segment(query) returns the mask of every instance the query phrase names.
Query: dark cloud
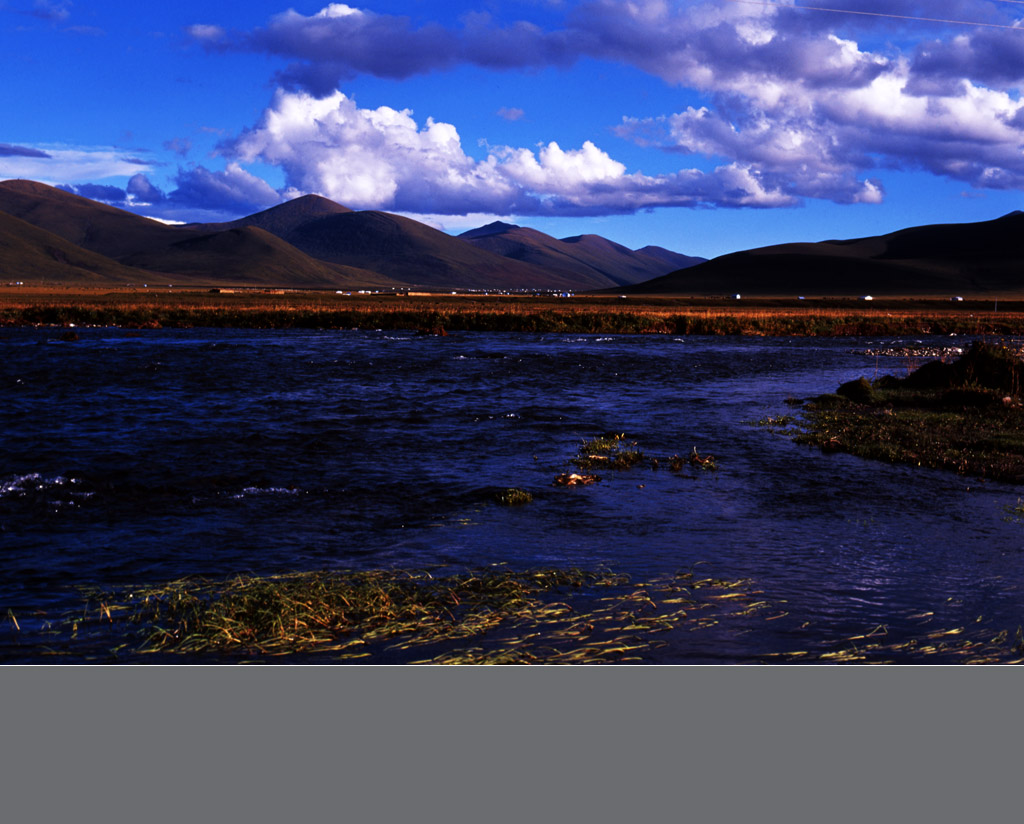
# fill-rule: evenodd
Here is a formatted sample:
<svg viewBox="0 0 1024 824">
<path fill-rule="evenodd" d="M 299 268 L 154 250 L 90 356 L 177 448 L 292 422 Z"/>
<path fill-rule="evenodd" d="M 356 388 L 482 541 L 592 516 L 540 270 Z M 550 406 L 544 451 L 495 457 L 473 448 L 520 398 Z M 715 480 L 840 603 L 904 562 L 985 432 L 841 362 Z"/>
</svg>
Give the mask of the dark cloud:
<svg viewBox="0 0 1024 824">
<path fill-rule="evenodd" d="M 180 169 L 176 179 L 177 188 L 168 195 L 167 200 L 177 206 L 210 210 L 218 210 L 241 215 L 261 210 L 280 202 L 281 196 L 263 180 L 248 173 L 235 164 L 228 164 L 226 171 L 211 171 L 202 166 L 197 166 L 187 169 Z"/>
<path fill-rule="evenodd" d="M 116 186 L 88 183 L 73 185 L 62 185 L 57 187 L 74 194 L 93 200 L 115 205 L 122 205 L 127 199 L 126 191 Z"/>
<path fill-rule="evenodd" d="M 364 73 L 380 77 L 401 79 L 454 65 L 457 61 L 457 36 L 436 23 L 415 29 L 408 18 L 357 10 L 335 4 L 309 18 L 292 10 L 276 16 L 266 27 L 254 30 L 224 43 L 225 47 L 262 52 L 299 60 L 279 75 L 284 82 L 322 94 L 336 87 L 340 79 Z"/>
<path fill-rule="evenodd" d="M 176 138 L 163 142 L 164 149 L 173 152 L 181 157 L 186 157 L 191 150 L 192 146 L 191 140 L 187 138 Z"/>
<path fill-rule="evenodd" d="M 53 158 L 49 153 L 36 149 L 3 143 L 0 143 L 0 157 L 25 157 L 46 159 Z"/>
<path fill-rule="evenodd" d="M 801 82 L 810 86 L 853 87 L 867 84 L 882 71 L 886 60 L 863 54 L 856 63 L 835 57 L 846 48 L 831 33 L 840 30 L 856 33 L 861 27 L 897 31 L 910 25 L 916 40 L 928 28 L 921 18 L 1011 25 L 1014 11 L 1005 4 L 972 0 L 830 0 L 825 6 L 843 14 L 785 5 L 744 9 L 738 4 L 717 10 L 639 0 L 628 4 L 620 0 L 594 0 L 570 6 L 561 29 L 547 30 L 523 20 L 504 25 L 483 12 L 465 15 L 457 28 L 431 23 L 416 27 L 408 17 L 380 14 L 335 3 L 308 17 L 292 9 L 271 19 L 265 27 L 234 33 L 212 25 L 194 25 L 187 32 L 210 49 L 254 51 L 293 60 L 277 77 L 289 89 L 304 89 L 322 97 L 337 88 L 340 81 L 362 74 L 401 79 L 466 63 L 493 69 L 518 69 L 570 65 L 583 56 L 626 62 L 674 83 L 689 84 L 712 73 L 718 83 L 753 72 Z M 915 60 L 921 74 L 957 72 L 983 82 L 1016 80 L 1022 77 L 1022 36 L 1012 30 L 963 28 L 969 42 L 937 41 L 924 47 Z M 758 27 L 772 32 L 763 40 L 749 34 Z"/>
<path fill-rule="evenodd" d="M 123 190 L 115 186 L 90 183 L 60 186 L 66 191 L 150 217 L 175 222 L 212 222 L 230 220 L 264 209 L 281 201 L 282 197 L 264 181 L 251 175 L 230 162 L 224 171 L 212 171 L 200 166 L 179 170 L 175 180 L 177 187 L 168 193 L 153 183 L 145 174 L 139 173 L 132 176 Z"/>
<path fill-rule="evenodd" d="M 70 8 L 73 4 L 68 0 L 60 0 L 60 2 L 53 2 L 53 0 L 34 0 L 33 8 L 27 12 L 30 15 L 42 19 L 58 22 L 64 22 L 70 15 Z"/>
<path fill-rule="evenodd" d="M 277 80 L 288 89 L 303 89 L 323 97 L 335 89 L 341 81 L 363 73 L 397 80 L 469 63 L 498 70 L 570 64 L 580 55 L 570 32 L 547 32 L 530 23 L 520 22 L 505 26 L 496 25 L 488 15 L 467 15 L 461 28 L 449 29 L 437 23 L 416 27 L 408 17 L 381 14 L 333 3 L 310 17 L 291 10 L 276 16 L 265 26 L 246 32 L 229 32 L 212 25 L 195 25 L 186 30 L 193 39 L 214 50 L 237 50 L 271 54 L 295 61 L 278 73 Z"/>
<path fill-rule="evenodd" d="M 127 194 L 137 201 L 148 203 L 160 203 L 166 200 L 166 196 L 164 192 L 157 187 L 143 174 L 139 173 L 130 178 L 126 187 Z"/>
<path fill-rule="evenodd" d="M 928 82 L 956 81 L 965 78 L 997 88 L 1016 87 L 1024 78 L 1024 29 L 1015 31 L 993 30 L 975 32 L 968 36 L 944 40 L 932 40 L 920 45 L 913 58 L 912 69 L 917 88 L 925 88 Z"/>
</svg>

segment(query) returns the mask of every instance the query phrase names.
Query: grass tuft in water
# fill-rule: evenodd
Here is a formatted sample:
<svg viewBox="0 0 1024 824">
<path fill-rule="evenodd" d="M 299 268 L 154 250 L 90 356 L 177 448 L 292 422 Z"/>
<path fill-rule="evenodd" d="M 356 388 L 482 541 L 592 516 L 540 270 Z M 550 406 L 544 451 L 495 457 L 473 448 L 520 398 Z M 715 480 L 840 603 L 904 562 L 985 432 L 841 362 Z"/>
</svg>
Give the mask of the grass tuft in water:
<svg viewBox="0 0 1024 824">
<path fill-rule="evenodd" d="M 579 448 L 577 457 L 570 461 L 580 469 L 606 468 L 616 470 L 625 470 L 643 462 L 644 456 L 635 442 L 627 442 L 625 434 L 606 434 L 590 440 L 584 440 Z"/>
<path fill-rule="evenodd" d="M 524 505 L 533 501 L 533 495 L 528 491 L 518 488 L 509 488 L 496 493 L 495 498 L 498 503 L 505 506 L 519 506 Z"/>
<path fill-rule="evenodd" d="M 452 574 L 426 570 L 378 570 L 355 572 L 313 572 L 264 577 L 242 576 L 223 581 L 188 579 L 153 587 L 114 592 L 93 592 L 84 608 L 68 614 L 46 633 L 53 654 L 80 654 L 84 644 L 89 659 L 145 660 L 157 653 L 163 662 L 180 656 L 189 662 L 258 660 L 343 661 L 402 663 L 617 663 L 649 660 L 664 643 L 657 635 L 670 630 L 689 632 L 709 629 L 732 616 L 739 620 L 769 609 L 749 580 L 697 579 L 692 571 L 644 582 L 605 570 L 543 569 L 517 571 L 497 566 Z"/>
</svg>

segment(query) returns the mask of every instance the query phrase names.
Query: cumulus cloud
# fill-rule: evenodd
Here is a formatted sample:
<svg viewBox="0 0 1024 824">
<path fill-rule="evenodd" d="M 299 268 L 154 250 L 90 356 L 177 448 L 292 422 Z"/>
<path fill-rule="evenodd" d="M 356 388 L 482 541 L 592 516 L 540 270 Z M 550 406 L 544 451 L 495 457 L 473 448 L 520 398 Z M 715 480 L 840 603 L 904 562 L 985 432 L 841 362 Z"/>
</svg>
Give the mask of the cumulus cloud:
<svg viewBox="0 0 1024 824">
<path fill-rule="evenodd" d="M 278 166 L 284 171 L 288 194 L 317 193 L 353 208 L 456 215 L 471 212 L 498 214 L 619 214 L 662 205 L 721 205 L 762 207 L 794 204 L 793 196 L 779 189 L 748 164 L 729 163 L 707 174 L 693 168 L 669 175 L 651 176 L 629 170 L 589 140 L 569 150 L 554 142 L 535 148 L 491 147 L 486 158 L 476 159 L 466 153 L 455 126 L 428 118 L 421 127 L 410 110 L 363 109 L 340 91 L 326 97 L 279 90 L 258 124 L 220 148 L 238 163 L 262 162 Z"/>
<path fill-rule="evenodd" d="M 202 166 L 180 170 L 176 178 L 177 188 L 168 195 L 168 199 L 172 204 L 220 211 L 233 214 L 246 214 L 267 208 L 281 201 L 281 195 L 266 182 L 243 169 L 237 163 L 228 163 L 225 171 L 211 171 Z"/>
<path fill-rule="evenodd" d="M 524 109 L 513 107 L 502 107 L 497 111 L 497 115 L 502 118 L 509 121 L 516 121 L 521 119 L 525 114 Z"/>
<path fill-rule="evenodd" d="M 150 205 L 164 202 L 166 198 L 164 192 L 157 187 L 143 174 L 139 173 L 130 178 L 126 187 L 126 197 L 134 202 Z"/>
<path fill-rule="evenodd" d="M 637 3 L 628 14 L 620 4 L 609 1 L 594 4 L 605 11 L 585 22 L 606 54 L 629 60 L 670 82 L 707 92 L 712 104 L 648 120 L 625 119 L 616 131 L 619 136 L 672 151 L 726 158 L 758 168 L 765 180 L 798 197 L 824 198 L 838 202 L 877 202 L 883 194 L 880 182 L 871 175 L 886 167 L 922 169 L 984 188 L 1019 188 L 1024 182 L 1024 114 L 1017 89 L 1007 86 L 1022 75 L 1024 32 L 971 31 L 948 41 L 923 44 L 914 54 L 874 51 L 823 26 L 820 19 L 798 18 L 796 8 L 708 9 L 702 15 L 656 3 Z M 958 2 L 885 5 L 851 0 L 840 6 L 854 10 L 937 17 L 970 12 Z M 653 40 L 641 51 L 645 31 L 655 38 L 659 31 L 676 45 Z M 614 31 L 606 18 L 618 10 L 621 25 Z"/>
<path fill-rule="evenodd" d="M 293 97 L 278 100 L 264 122 L 237 141 L 238 154 L 282 164 L 296 189 L 339 191 L 351 202 L 448 211 L 524 199 L 535 208 L 595 208 L 598 200 L 625 209 L 646 199 L 684 202 L 683 189 L 699 203 L 790 203 L 808 196 L 840 202 L 878 202 L 884 189 L 876 176 L 887 167 L 919 168 L 982 188 L 1020 187 L 1024 178 L 1024 113 L 1019 102 L 1024 73 L 1024 31 L 1011 30 L 1022 11 L 1018 4 L 955 0 L 830 0 L 828 13 L 794 5 L 652 0 L 588 0 L 567 5 L 561 25 L 546 29 L 528 22 L 505 23 L 485 14 L 466 14 L 457 25 L 415 25 L 410 19 L 334 3 L 309 16 L 290 9 L 251 31 L 231 32 L 209 24 L 191 28 L 192 37 L 212 48 L 247 50 L 275 55 L 290 61 L 279 77 Z M 567 161 L 549 150 L 501 150 L 479 163 L 466 158 L 453 127 L 430 122 L 420 130 L 407 112 L 382 109 L 362 114 L 336 97 L 339 80 L 363 73 L 396 79 L 468 64 L 499 70 L 569 65 L 583 56 L 628 64 L 674 85 L 701 92 L 708 104 L 655 118 L 623 120 L 617 136 L 673 152 L 714 158 L 722 165 L 706 175 L 683 169 L 675 175 L 646 178 L 617 169 L 613 182 L 580 178 L 573 196 L 557 183 Z M 302 159 L 298 133 L 274 137 L 274 122 L 307 131 L 315 160 Z M 305 94 L 325 101 L 329 124 L 321 128 L 294 107 L 312 107 Z M 955 37 L 937 37 L 949 28 L 900 18 L 973 21 L 990 27 L 961 27 Z M 591 173 L 604 165 L 585 145 L 573 157 Z M 747 188 L 726 189 L 726 177 L 748 169 Z M 510 120 L 521 116 L 521 109 L 501 108 L 497 114 Z M 725 195 L 743 189 L 750 197 Z"/>
</svg>

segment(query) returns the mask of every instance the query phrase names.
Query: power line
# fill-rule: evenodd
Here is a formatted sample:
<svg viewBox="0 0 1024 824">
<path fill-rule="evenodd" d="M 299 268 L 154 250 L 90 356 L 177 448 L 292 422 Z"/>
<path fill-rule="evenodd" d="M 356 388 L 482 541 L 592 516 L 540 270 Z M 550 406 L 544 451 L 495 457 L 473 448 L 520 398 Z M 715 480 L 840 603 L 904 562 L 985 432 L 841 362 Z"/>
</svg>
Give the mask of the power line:
<svg viewBox="0 0 1024 824">
<path fill-rule="evenodd" d="M 830 8 L 802 5 L 785 6 L 780 3 L 772 2 L 768 0 L 725 0 L 729 2 L 740 3 L 751 5 L 799 10 L 807 10 L 902 20 L 979 27 L 1024 31 L 1021 27 L 1014 25 L 947 19 L 902 15 L 888 13 Z M 1024 0 L 996 0 L 1000 2 L 1008 2 L 1024 6 Z"/>
</svg>

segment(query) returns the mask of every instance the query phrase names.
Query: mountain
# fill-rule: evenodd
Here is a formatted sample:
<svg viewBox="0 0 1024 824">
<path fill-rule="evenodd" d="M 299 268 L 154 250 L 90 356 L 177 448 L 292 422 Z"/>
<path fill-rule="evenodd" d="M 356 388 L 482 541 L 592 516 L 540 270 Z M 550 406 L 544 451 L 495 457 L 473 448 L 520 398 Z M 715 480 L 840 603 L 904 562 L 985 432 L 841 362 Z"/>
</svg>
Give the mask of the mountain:
<svg viewBox="0 0 1024 824">
<path fill-rule="evenodd" d="M 166 278 L 154 278 L 151 273 L 125 266 L 109 258 L 79 247 L 64 238 L 35 226 L 5 212 L 0 212 L 0 284 L 14 281 L 75 283 L 86 285 L 125 284 L 152 281 L 167 282 Z"/>
<path fill-rule="evenodd" d="M 303 224 L 316 219 L 332 215 L 350 213 L 351 209 L 318 195 L 304 195 L 263 211 L 228 223 L 216 224 L 208 224 L 203 227 L 212 231 L 248 227 L 257 227 L 286 240 L 287 236 Z"/>
<path fill-rule="evenodd" d="M 703 261 L 703 258 L 692 258 L 655 247 L 634 251 L 596 235 L 584 235 L 559 240 L 535 230 L 501 222 L 495 222 L 483 227 L 465 232 L 459 238 L 477 247 L 513 259 L 530 263 L 552 271 L 571 273 L 586 279 L 587 286 L 582 288 L 598 289 L 642 282 L 674 270 Z"/>
<path fill-rule="evenodd" d="M 861 296 L 866 295 L 963 295 L 1024 293 L 1024 213 L 1015 212 L 993 220 L 975 223 L 929 225 L 909 228 L 879 236 L 812 243 L 792 243 L 763 247 L 722 256 L 690 268 L 679 270 L 625 290 L 639 294 L 704 294 Z"/>
<path fill-rule="evenodd" d="M 0 183 L 0 214 L 5 215 L 4 280 L 87 279 L 120 282 L 174 281 L 201 285 L 242 285 L 302 288 L 377 288 L 589 291 L 642 281 L 693 260 L 661 249 L 634 252 L 594 234 L 557 240 L 534 230 L 497 223 L 456 238 L 410 218 L 378 211 L 355 211 L 317 195 L 304 196 L 232 222 L 171 226 L 37 182 L 11 179 Z M 16 220 L 35 228 L 19 241 Z"/>
<path fill-rule="evenodd" d="M 636 254 L 644 255 L 648 257 L 656 259 L 671 267 L 672 270 L 676 270 L 690 267 L 706 261 L 707 258 L 686 255 L 668 250 L 659 246 L 649 245 L 636 250 Z"/>
<path fill-rule="evenodd" d="M 215 273 L 217 283 L 227 285 L 286 286 L 293 288 L 332 288 L 355 285 L 397 289 L 399 284 L 376 272 L 323 262 L 310 257 L 266 230 L 252 225 L 201 234 L 127 256 L 123 261 L 132 266 L 198 279 L 209 278 Z"/>
<path fill-rule="evenodd" d="M 581 279 L 569 273 L 553 272 L 529 263 L 512 260 L 475 247 L 436 229 L 402 216 L 376 211 L 345 211 L 296 222 L 279 236 L 308 255 L 319 260 L 372 270 L 413 287 L 440 289 L 512 289 L 517 288 L 580 289 Z"/>
<path fill-rule="evenodd" d="M 184 282 L 200 285 L 243 285 L 300 288 L 396 288 L 402 285 L 377 272 L 313 259 L 258 225 L 274 226 L 302 221 L 300 215 L 312 216 L 349 211 L 323 198 L 303 201 L 288 210 L 278 207 L 231 224 L 171 226 L 37 182 L 21 180 L 0 181 L 0 214 L 48 233 L 48 240 L 36 236 L 30 245 L 8 246 L 4 258 L 2 280 L 76 280 L 128 282 Z M 52 248 L 60 261 L 79 261 L 74 265 L 44 266 L 48 253 L 39 250 Z M 83 252 L 92 253 L 93 257 L 81 258 Z M 53 237 L 63 242 L 56 246 Z"/>
<path fill-rule="evenodd" d="M 54 234 L 82 248 L 114 259 L 155 246 L 170 243 L 194 235 L 190 230 L 175 226 L 171 226 L 37 182 L 24 180 L 7 180 L 0 183 L 0 211 L 14 216 L 24 221 Z"/>
</svg>

